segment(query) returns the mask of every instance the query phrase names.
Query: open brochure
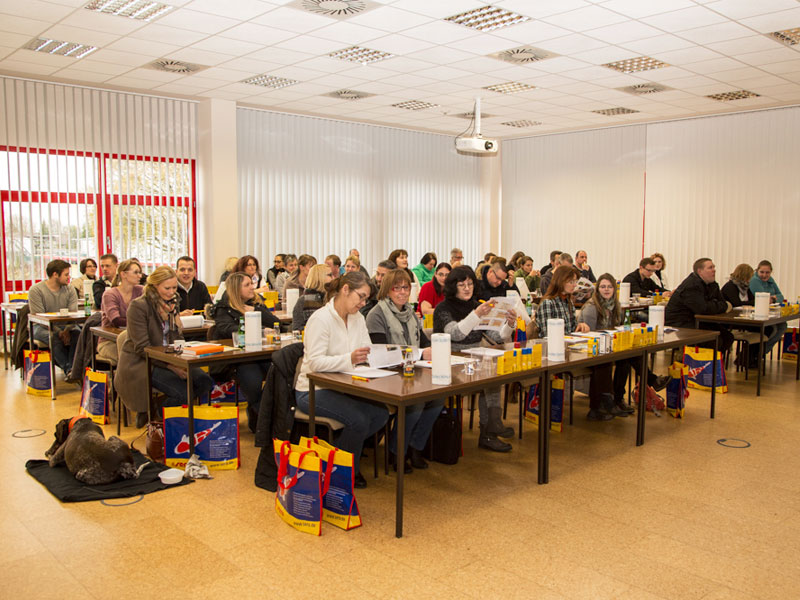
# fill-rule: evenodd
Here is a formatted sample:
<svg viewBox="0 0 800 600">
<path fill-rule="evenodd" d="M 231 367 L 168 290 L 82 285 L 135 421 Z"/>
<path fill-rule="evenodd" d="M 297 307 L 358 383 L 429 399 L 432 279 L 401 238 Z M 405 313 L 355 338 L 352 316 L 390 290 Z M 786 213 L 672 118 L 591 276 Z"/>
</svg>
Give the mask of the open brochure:
<svg viewBox="0 0 800 600">
<path fill-rule="evenodd" d="M 405 346 L 389 344 L 373 344 L 369 346 L 370 350 L 368 357 L 368 363 L 370 368 L 377 369 L 401 365 L 403 361 L 402 350 Z M 422 350 L 418 348 L 412 348 L 415 361 L 420 359 L 422 355 Z"/>
<path fill-rule="evenodd" d="M 514 294 L 506 297 L 492 297 L 489 301 L 492 305 L 492 309 L 485 315 L 481 319 L 475 330 L 482 330 L 499 332 L 506 321 L 506 315 L 510 312 L 522 317 L 518 311 L 518 303 L 522 308 L 522 312 L 527 318 L 527 313 L 522 305 L 518 294 Z"/>
</svg>

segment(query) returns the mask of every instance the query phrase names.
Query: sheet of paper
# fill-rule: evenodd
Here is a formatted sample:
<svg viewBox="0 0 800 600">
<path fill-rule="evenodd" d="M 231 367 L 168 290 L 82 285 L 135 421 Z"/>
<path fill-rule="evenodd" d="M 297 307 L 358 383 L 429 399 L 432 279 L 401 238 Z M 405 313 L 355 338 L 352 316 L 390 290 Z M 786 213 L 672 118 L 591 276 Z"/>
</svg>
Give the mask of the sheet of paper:
<svg viewBox="0 0 800 600">
<path fill-rule="evenodd" d="M 380 344 L 374 344 L 370 346 L 370 352 L 368 356 L 368 363 L 371 368 L 377 369 L 387 367 L 396 366 L 402 364 L 402 350 L 403 346 L 398 345 Z M 422 350 L 418 348 L 411 348 L 414 352 L 414 360 L 419 360 L 422 354 Z"/>
<path fill-rule="evenodd" d="M 494 305 L 491 311 L 481 318 L 479 325 L 475 327 L 475 330 L 482 330 L 495 331 L 499 332 L 506 321 L 506 314 L 509 312 L 516 313 L 515 307 L 517 302 L 519 302 L 519 295 L 511 297 L 493 297 L 488 301 Z"/>
<path fill-rule="evenodd" d="M 399 374 L 398 372 L 371 368 L 364 366 L 358 366 L 352 370 L 343 372 L 346 374 L 367 378 L 381 378 Z"/>
</svg>

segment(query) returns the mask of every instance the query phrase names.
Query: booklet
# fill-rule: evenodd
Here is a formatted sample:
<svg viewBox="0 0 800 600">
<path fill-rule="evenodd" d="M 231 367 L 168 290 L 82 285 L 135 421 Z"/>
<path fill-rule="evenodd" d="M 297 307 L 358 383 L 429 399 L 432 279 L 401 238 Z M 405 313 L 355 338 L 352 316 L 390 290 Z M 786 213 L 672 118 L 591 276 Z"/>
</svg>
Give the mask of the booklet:
<svg viewBox="0 0 800 600">
<path fill-rule="evenodd" d="M 371 344 L 368 359 L 368 363 L 371 368 L 376 369 L 401 365 L 403 361 L 402 356 L 402 350 L 405 346 L 385 344 Z M 422 350 L 418 348 L 412 348 L 415 361 L 420 359 L 422 354 Z"/>
<path fill-rule="evenodd" d="M 486 330 L 499 332 L 506 321 L 506 317 L 507 313 L 511 312 L 516 314 L 516 305 L 520 300 L 518 295 L 506 297 L 493 297 L 488 301 L 493 304 L 493 308 L 486 315 L 481 318 L 479 325 L 475 327 L 475 330 Z"/>
</svg>

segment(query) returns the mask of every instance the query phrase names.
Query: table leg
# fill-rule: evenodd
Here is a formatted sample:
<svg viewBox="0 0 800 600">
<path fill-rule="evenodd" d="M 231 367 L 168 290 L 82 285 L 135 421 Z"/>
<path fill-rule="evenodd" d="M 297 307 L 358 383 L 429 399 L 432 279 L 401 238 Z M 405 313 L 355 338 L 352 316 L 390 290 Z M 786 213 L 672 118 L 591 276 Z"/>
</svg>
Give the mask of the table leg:
<svg viewBox="0 0 800 600">
<path fill-rule="evenodd" d="M 187 391 L 188 413 L 188 428 L 190 448 L 190 456 L 195 453 L 195 442 L 194 419 L 194 406 L 193 389 L 191 373 L 191 367 L 187 367 Z"/>
<path fill-rule="evenodd" d="M 5 370 L 8 370 L 8 365 L 9 363 L 8 358 L 9 352 L 7 340 L 7 336 L 8 322 L 8 315 L 5 310 L 2 310 L 3 344 L 4 342 L 4 358 Z"/>
<path fill-rule="evenodd" d="M 519 391 L 520 395 L 519 400 L 519 431 L 518 436 L 520 440 L 522 440 L 523 434 L 523 426 L 526 397 L 524 386 L 520 380 L 519 385 Z"/>
<path fill-rule="evenodd" d="M 716 372 L 717 374 L 716 367 L 718 356 L 718 345 L 719 335 L 714 340 L 712 363 L 712 383 L 711 396 L 710 417 L 712 420 L 715 416 L 715 405 L 717 381 Z"/>
<path fill-rule="evenodd" d="M 638 408 L 637 413 L 637 425 L 636 446 L 641 446 L 644 442 L 645 423 L 646 413 L 646 396 L 648 376 L 648 354 L 645 350 L 642 355 L 642 360 L 639 383 L 639 395 L 637 399 Z"/>
<path fill-rule="evenodd" d="M 54 359 L 53 348 L 53 333 L 52 328 L 48 323 L 48 344 L 50 352 L 50 364 L 51 386 L 51 400 L 55 401 L 56 397 L 56 376 Z"/>
<path fill-rule="evenodd" d="M 762 321 L 760 328 L 760 335 L 759 350 L 757 366 L 758 366 L 757 375 L 757 396 L 760 396 L 761 388 L 761 383 L 763 363 L 764 358 L 763 346 L 764 342 L 763 342 L 765 331 L 765 327 Z"/>
<path fill-rule="evenodd" d="M 146 387 L 148 395 L 147 402 L 147 406 L 148 424 L 151 419 L 152 385 L 152 363 L 149 356 L 145 352 L 146 370 Z M 124 406 L 120 397 L 119 401 L 117 418 L 121 421 L 123 412 L 127 410 Z"/>
<path fill-rule="evenodd" d="M 308 413 L 309 421 L 309 437 L 313 439 L 315 436 L 315 384 L 311 381 L 309 381 L 309 409 Z"/>
<path fill-rule="evenodd" d="M 551 412 L 551 396 L 552 390 L 550 376 L 549 372 L 544 375 L 544 389 L 541 396 L 540 403 L 540 428 L 543 434 L 543 449 L 544 453 L 543 464 L 543 478 L 542 483 L 549 483 L 549 450 L 550 434 Z"/>
<path fill-rule="evenodd" d="M 404 483 L 405 453 L 404 441 L 405 437 L 405 427 L 406 413 L 404 405 L 397 407 L 397 441 L 396 464 L 397 468 L 396 491 L 396 537 L 401 538 L 403 534 L 403 505 Z"/>
</svg>

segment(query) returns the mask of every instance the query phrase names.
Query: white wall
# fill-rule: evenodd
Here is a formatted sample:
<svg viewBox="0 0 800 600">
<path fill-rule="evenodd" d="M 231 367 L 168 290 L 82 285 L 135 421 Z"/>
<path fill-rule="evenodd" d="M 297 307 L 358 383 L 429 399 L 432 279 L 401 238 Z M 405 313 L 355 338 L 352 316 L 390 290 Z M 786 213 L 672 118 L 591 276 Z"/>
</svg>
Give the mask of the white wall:
<svg viewBox="0 0 800 600">
<path fill-rule="evenodd" d="M 537 264 L 545 262 L 550 248 L 573 252 L 580 247 L 587 250 L 596 275 L 607 269 L 619 279 L 634 268 L 642 255 L 657 251 L 666 255 L 669 280 L 674 288 L 690 271 L 694 259 L 709 255 L 717 263 L 717 278 L 721 285 L 736 265 L 744 261 L 755 267 L 760 259 L 769 258 L 775 267 L 774 276 L 787 297 L 795 300 L 800 292 L 800 275 L 796 266 L 798 231 L 800 227 L 800 138 L 800 107 L 780 109 L 515 140 L 504 143 L 502 197 L 504 252 L 532 249 Z"/>
</svg>

